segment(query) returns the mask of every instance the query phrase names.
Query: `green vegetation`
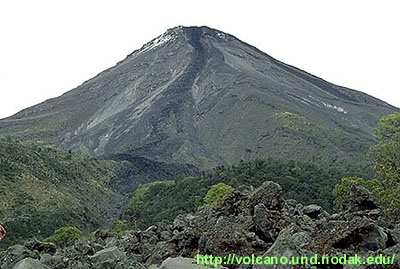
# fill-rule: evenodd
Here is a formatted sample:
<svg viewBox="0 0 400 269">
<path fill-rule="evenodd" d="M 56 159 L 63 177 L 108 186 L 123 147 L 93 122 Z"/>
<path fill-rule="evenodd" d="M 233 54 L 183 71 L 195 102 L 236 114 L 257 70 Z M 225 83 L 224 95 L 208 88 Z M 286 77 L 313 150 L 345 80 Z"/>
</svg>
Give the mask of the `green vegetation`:
<svg viewBox="0 0 400 269">
<path fill-rule="evenodd" d="M 295 113 L 284 111 L 286 112 L 279 112 L 274 115 L 276 120 L 281 123 L 282 127 L 283 127 L 295 130 L 300 131 L 306 130 L 313 126 L 312 125 L 306 118 Z"/>
<path fill-rule="evenodd" d="M 56 232 L 45 240 L 48 242 L 50 242 L 55 244 L 60 247 L 65 247 L 71 245 L 76 241 L 80 239 L 82 235 L 82 233 L 77 227 L 71 226 L 66 226 L 54 231 Z"/>
<path fill-rule="evenodd" d="M 151 195 L 152 191 L 155 189 L 161 189 L 164 187 L 168 187 L 172 182 L 168 181 L 160 182 L 161 181 L 158 181 L 154 182 L 143 185 L 136 189 L 132 197 L 129 207 L 135 210 L 143 209 L 142 208 L 147 195 Z"/>
<path fill-rule="evenodd" d="M 217 167 L 196 177 L 180 177 L 170 181 L 158 181 L 142 185 L 133 192 L 128 205 L 123 213 L 122 220 L 115 220 L 110 231 L 119 236 L 123 236 L 133 226 L 141 228 L 160 222 L 171 222 L 177 215 L 193 211 L 203 204 L 212 207 L 217 207 L 234 188 L 254 189 L 267 180 L 275 181 L 283 187 L 286 198 L 295 199 L 304 204 L 318 204 L 329 210 L 333 210 L 335 205 L 341 209 L 352 184 L 363 185 L 373 193 L 389 218 L 396 218 L 395 212 L 400 208 L 400 115 L 396 114 L 383 117 L 379 122 L 376 132 L 380 142 L 370 150 L 374 165 L 361 166 L 338 162 L 327 163 L 323 166 L 312 163 L 270 159 L 264 160 L 242 161 L 235 165 Z M 20 242 L 27 238 L 35 237 L 62 244 L 67 244 L 81 235 L 80 231 L 91 230 L 105 225 L 117 212 L 115 203 L 123 201 L 123 197 L 111 190 L 109 186 L 116 182 L 115 162 L 95 159 L 82 154 L 63 152 L 52 147 L 5 138 L 0 140 L 0 222 L 5 225 L 9 232 L 4 246 Z M 302 119 L 290 113 L 281 113 L 278 117 L 293 127 L 298 126 Z"/>
<path fill-rule="evenodd" d="M 397 139 L 398 140 L 400 136 L 400 113 L 394 113 L 396 114 L 391 114 L 384 116 L 379 120 L 378 125 L 375 131 L 375 132 L 380 140 L 381 141 L 393 140 Z"/>
<path fill-rule="evenodd" d="M 234 188 L 224 183 L 218 183 L 218 184 L 211 186 L 204 199 L 204 201 L 206 205 L 212 208 L 214 208 L 218 206 L 223 202 L 227 195 L 231 194 L 234 190 Z"/>
<path fill-rule="evenodd" d="M 159 182 L 154 182 L 143 185 L 136 189 L 124 214 L 127 218 L 129 215 L 130 222 L 136 224 L 140 225 L 141 224 L 145 226 L 151 225 L 153 220 L 157 222 L 161 222 L 168 217 L 171 213 L 178 209 L 174 208 L 172 203 L 162 204 L 162 197 L 169 196 L 168 203 L 174 199 L 181 200 L 182 197 L 180 193 L 179 194 L 170 192 L 171 188 L 175 183 L 171 181 L 161 181 Z M 148 205 L 148 201 L 153 201 L 154 199 L 154 203 Z M 158 214 L 154 214 L 155 211 Z M 152 218 L 148 218 L 149 215 Z"/>
<path fill-rule="evenodd" d="M 337 184 L 335 189 L 336 197 L 336 205 L 338 209 L 342 209 L 345 202 L 350 193 L 351 186 L 353 185 L 357 185 L 362 186 L 366 188 L 376 195 L 380 195 L 379 194 L 381 187 L 381 183 L 377 180 L 368 180 L 356 177 L 346 177 L 342 179 L 338 185 Z"/>
<path fill-rule="evenodd" d="M 114 221 L 111 230 L 111 232 L 117 236 L 120 237 L 124 236 L 129 229 L 131 228 L 127 221 L 118 219 Z"/>
<path fill-rule="evenodd" d="M 352 167 L 342 163 L 333 164 L 326 167 L 321 167 L 312 164 L 293 161 L 282 161 L 270 159 L 266 160 L 243 161 L 236 165 L 228 166 L 220 166 L 209 172 L 197 177 L 179 177 L 174 181 L 160 182 L 143 185 L 133 193 L 130 204 L 124 213 L 124 218 L 136 223 L 142 228 L 160 222 L 171 222 L 178 214 L 195 211 L 203 202 L 211 186 L 221 183 L 237 188 L 248 186 L 245 188 L 257 187 L 267 180 L 275 181 L 282 186 L 288 198 L 293 198 L 305 204 L 319 204 L 328 209 L 334 209 L 334 188 L 341 178 L 346 176 L 355 175 L 362 177 L 369 177 L 368 170 L 363 167 Z"/>
<path fill-rule="evenodd" d="M 379 139 L 379 143 L 372 150 L 372 154 L 374 161 L 375 168 L 379 178 L 383 181 L 384 184 L 389 186 L 393 184 L 397 186 L 400 182 L 400 113 L 385 116 L 381 118 L 376 129 L 376 133 Z"/>
<path fill-rule="evenodd" d="M 381 142 L 372 149 L 372 153 L 374 160 L 374 166 L 377 173 L 380 179 L 389 185 L 392 184 L 396 184 L 400 183 L 400 139 L 396 140 L 393 140 Z"/>
<path fill-rule="evenodd" d="M 33 143 L 20 142 L 12 139 L 0 139 L 0 220 L 9 232 L 4 244 L 5 246 L 31 237 L 46 238 L 57 229 L 68 224 L 74 225 L 83 229 L 90 229 L 102 225 L 114 203 L 120 197 L 107 187 L 113 176 L 113 163 L 109 161 L 100 161 L 81 154 L 67 153 L 54 148 Z"/>
<path fill-rule="evenodd" d="M 234 188 L 253 188 L 257 187 L 267 180 L 275 181 L 283 187 L 286 198 L 293 198 L 304 204 L 318 204 L 329 210 L 334 210 L 334 205 L 341 207 L 348 194 L 351 184 L 358 184 L 366 187 L 376 196 L 380 204 L 390 212 L 400 207 L 399 197 L 400 161 L 400 135 L 397 133 L 400 117 L 391 115 L 383 118 L 378 125 L 377 132 L 380 142 L 372 150 L 374 165 L 370 163 L 364 166 L 355 165 L 342 162 L 331 162 L 322 166 L 312 163 L 307 163 L 269 159 L 265 160 L 243 161 L 236 165 L 218 167 L 197 177 L 180 177 L 172 181 L 154 183 L 141 186 L 133 195 L 130 204 L 124 213 L 124 218 L 134 221 L 140 226 L 144 227 L 159 222 L 170 222 L 179 214 L 193 211 L 204 202 L 212 207 L 219 203 L 226 192 L 230 192 L 230 185 Z M 289 113 L 284 113 L 276 116 L 283 120 L 294 123 L 300 120 L 297 116 Z"/>
<path fill-rule="evenodd" d="M 396 211 L 400 209 L 400 133 L 400 113 L 397 113 L 382 117 L 379 122 L 376 131 L 380 142 L 372 150 L 372 156 L 374 160 L 374 167 L 376 171 L 378 179 L 381 183 L 381 187 L 378 196 L 378 198 L 385 210 L 389 218 L 399 221 L 399 217 Z"/>
<path fill-rule="evenodd" d="M 358 128 L 337 122 L 338 126 L 333 129 L 325 119 L 317 121 L 308 114 L 299 113 L 294 111 L 291 112 L 287 111 L 273 113 L 273 117 L 276 129 L 272 132 L 268 130 L 268 141 L 272 144 L 269 152 L 273 152 L 273 158 L 311 162 L 316 165 L 324 166 L 328 164 L 334 163 L 338 160 L 346 160 L 354 166 L 364 165 L 368 165 L 368 159 L 366 154 L 368 150 L 376 141 L 365 132 Z"/>
<path fill-rule="evenodd" d="M 371 155 L 374 161 L 374 166 L 377 178 L 373 180 L 367 180 L 359 178 L 344 178 L 336 188 L 336 201 L 338 206 L 340 207 L 348 194 L 350 186 L 354 184 L 362 185 L 371 191 L 385 212 L 388 218 L 399 221 L 396 211 L 400 209 L 400 123 L 400 114 L 393 114 L 382 117 L 378 124 L 376 131 L 376 133 L 379 139 L 379 143 L 371 149 Z"/>
</svg>

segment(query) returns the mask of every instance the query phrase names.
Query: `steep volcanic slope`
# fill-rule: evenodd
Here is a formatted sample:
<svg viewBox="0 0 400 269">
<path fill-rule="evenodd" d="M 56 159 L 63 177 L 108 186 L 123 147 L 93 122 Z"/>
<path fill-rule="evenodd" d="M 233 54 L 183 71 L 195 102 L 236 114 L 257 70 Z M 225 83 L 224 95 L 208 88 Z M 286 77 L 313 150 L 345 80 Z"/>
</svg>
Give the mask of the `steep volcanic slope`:
<svg viewBox="0 0 400 269">
<path fill-rule="evenodd" d="M 209 167 L 219 164 L 236 162 L 241 159 L 272 156 L 276 158 L 294 159 L 341 160 L 362 160 L 365 151 L 374 141 L 373 128 L 381 115 L 399 110 L 363 93 L 334 85 L 300 70 L 280 62 L 251 46 L 225 33 L 205 27 L 178 27 L 169 30 L 130 55 L 120 63 L 61 96 L 24 110 L 9 118 L 0 120 L 0 135 L 10 135 L 53 143 L 66 149 L 86 151 L 96 156 L 124 153 L 157 161 L 176 163 L 187 163 L 202 167 Z"/>
</svg>

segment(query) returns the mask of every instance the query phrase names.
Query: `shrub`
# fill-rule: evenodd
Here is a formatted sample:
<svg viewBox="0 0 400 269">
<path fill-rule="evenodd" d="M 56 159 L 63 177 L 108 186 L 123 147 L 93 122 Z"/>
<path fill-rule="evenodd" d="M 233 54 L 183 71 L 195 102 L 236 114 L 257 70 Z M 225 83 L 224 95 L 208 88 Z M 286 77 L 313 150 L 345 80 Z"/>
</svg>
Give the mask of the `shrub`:
<svg viewBox="0 0 400 269">
<path fill-rule="evenodd" d="M 398 208 L 400 208 L 400 199 L 399 194 L 400 188 L 400 184 L 394 184 L 389 188 L 383 184 L 381 180 L 376 179 L 372 180 L 368 180 L 360 178 L 354 177 L 348 177 L 342 179 L 340 183 L 336 186 L 335 190 L 336 194 L 336 205 L 338 209 L 342 209 L 344 203 L 348 197 L 352 185 L 358 185 L 362 186 L 366 188 L 371 192 L 378 203 L 384 211 L 386 217 L 390 220 L 397 222 L 399 221 L 395 213 Z"/>
<path fill-rule="evenodd" d="M 224 183 L 218 183 L 218 184 L 211 186 L 204 199 L 205 204 L 212 208 L 218 207 L 224 200 L 226 197 L 228 195 L 234 191 L 234 188 Z"/>
<path fill-rule="evenodd" d="M 394 114 L 390 114 L 382 117 L 379 121 L 376 130 L 375 128 L 375 133 L 376 133 L 380 141 L 398 139 L 400 134 L 400 113 L 396 113 Z"/>
<path fill-rule="evenodd" d="M 115 220 L 113 223 L 111 231 L 116 235 L 119 237 L 121 237 L 126 234 L 126 233 L 129 229 L 129 226 L 127 221 L 121 220 L 117 219 L 119 220 Z"/>
<path fill-rule="evenodd" d="M 375 196 L 379 199 L 379 195 L 382 187 L 380 182 L 376 180 L 368 180 L 356 177 L 346 177 L 342 179 L 340 183 L 336 185 L 335 189 L 336 199 L 336 205 L 338 209 L 342 209 L 344 203 L 347 199 L 350 193 L 351 186 L 353 185 L 357 185 L 362 186 L 368 189 Z"/>
<path fill-rule="evenodd" d="M 45 241 L 54 243 L 59 246 L 64 247 L 70 245 L 71 245 L 76 241 L 80 239 L 82 235 L 82 232 L 77 228 L 73 226 L 65 226 L 55 231 L 55 232 L 52 236 L 48 237 Z"/>
</svg>

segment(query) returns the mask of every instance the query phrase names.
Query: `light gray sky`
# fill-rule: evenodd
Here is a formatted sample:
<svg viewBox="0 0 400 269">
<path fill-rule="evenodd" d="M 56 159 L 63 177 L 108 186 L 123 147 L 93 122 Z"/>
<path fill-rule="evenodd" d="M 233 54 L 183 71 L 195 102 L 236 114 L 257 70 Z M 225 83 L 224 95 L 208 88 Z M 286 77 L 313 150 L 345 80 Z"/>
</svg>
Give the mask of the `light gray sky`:
<svg viewBox="0 0 400 269">
<path fill-rule="evenodd" d="M 120 1 L 82 0 L 12 0 L 0 2 L 0 118 L 8 116 L 22 109 L 63 93 L 73 88 L 124 58 L 128 54 L 167 29 L 179 25 L 206 25 L 232 34 L 280 60 L 337 84 L 363 91 L 400 107 L 400 34 L 400 1 L 338 0 L 332 1 L 310 0 L 249 1 L 219 0 Z"/>
</svg>

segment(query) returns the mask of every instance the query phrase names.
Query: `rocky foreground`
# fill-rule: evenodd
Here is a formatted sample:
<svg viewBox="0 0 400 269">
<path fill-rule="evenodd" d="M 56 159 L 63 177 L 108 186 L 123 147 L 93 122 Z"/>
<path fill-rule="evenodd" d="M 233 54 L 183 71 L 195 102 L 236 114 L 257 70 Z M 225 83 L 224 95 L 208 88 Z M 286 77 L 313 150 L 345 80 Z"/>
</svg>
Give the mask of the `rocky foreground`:
<svg viewBox="0 0 400 269">
<path fill-rule="evenodd" d="M 202 207 L 196 213 L 178 216 L 172 225 L 152 226 L 143 231 L 130 231 L 125 236 L 119 237 L 108 231 L 96 231 L 92 239 L 82 240 L 69 247 L 59 248 L 52 244 L 32 240 L 23 245 L 15 245 L 0 254 L 0 269 L 91 268 L 150 268 L 154 269 L 205 268 L 194 264 L 196 254 L 211 254 L 215 256 L 223 256 L 232 253 L 239 255 L 259 255 L 310 256 L 316 253 L 334 256 L 343 254 L 367 256 L 383 254 L 389 256 L 400 253 L 400 224 L 391 224 L 384 220 L 383 214 L 367 190 L 358 186 L 352 186 L 350 195 L 345 204 L 342 212 L 331 215 L 316 205 L 304 206 L 293 200 L 283 200 L 281 187 L 273 182 L 266 182 L 253 192 L 244 192 L 236 191 L 229 195 L 219 207 L 215 208 Z M 365 265 L 351 268 L 369 269 L 376 268 L 400 268 L 398 259 L 395 265 L 375 267 Z M 235 268 L 274 268 L 265 266 L 243 266 Z M 316 267 L 314 268 L 343 268 L 342 267 Z"/>
</svg>

